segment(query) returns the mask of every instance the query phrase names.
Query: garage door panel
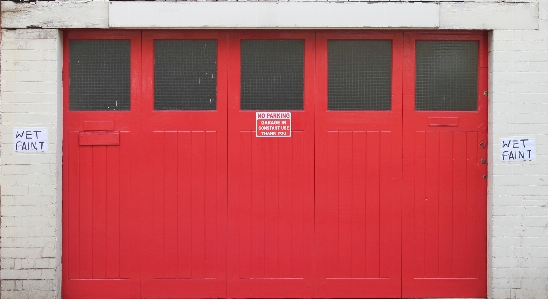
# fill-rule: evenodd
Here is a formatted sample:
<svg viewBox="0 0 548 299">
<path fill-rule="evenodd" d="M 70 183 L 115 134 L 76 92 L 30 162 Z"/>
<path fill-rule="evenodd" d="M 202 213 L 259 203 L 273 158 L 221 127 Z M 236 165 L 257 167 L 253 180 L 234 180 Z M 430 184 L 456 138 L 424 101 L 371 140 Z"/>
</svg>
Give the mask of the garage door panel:
<svg viewBox="0 0 548 299">
<path fill-rule="evenodd" d="M 175 298 L 203 296 L 210 297 L 226 297 L 226 182 L 227 178 L 226 83 L 226 35 L 217 31 L 200 32 L 190 31 L 148 31 L 143 33 L 143 95 L 144 99 L 142 115 L 143 137 L 143 170 L 145 178 L 143 189 L 144 232 L 142 275 L 142 296 Z"/>
<path fill-rule="evenodd" d="M 459 296 L 468 297 L 484 297 L 486 288 L 486 180 L 486 143 L 487 99 L 483 92 L 487 90 L 487 75 L 483 67 L 486 63 L 486 43 L 484 35 L 474 33 L 454 35 L 449 34 L 408 33 L 405 48 L 411 59 L 405 61 L 405 73 L 409 75 L 404 91 L 404 150 L 403 234 L 402 295 L 412 297 Z M 423 101 L 417 105 L 415 97 Z"/>
<path fill-rule="evenodd" d="M 401 64 L 401 35 L 389 33 L 349 33 L 339 34 L 323 32 L 317 40 L 317 81 L 315 154 L 316 244 L 316 274 L 315 296 L 336 297 L 398 297 L 400 293 L 400 218 L 393 215 L 399 215 L 401 174 L 401 98 L 398 92 L 401 87 L 401 76 L 396 75 Z"/>
<path fill-rule="evenodd" d="M 154 278 L 175 278 L 188 279 L 215 278 L 218 257 L 217 218 L 217 202 L 216 198 L 218 186 L 217 175 L 217 132 L 191 131 L 168 132 L 160 131 L 154 131 L 154 138 L 153 184 L 154 192 L 154 232 L 153 236 L 154 252 Z"/>
<path fill-rule="evenodd" d="M 390 186 L 394 175 L 388 166 L 393 160 L 392 143 L 393 133 L 386 131 L 328 131 L 327 135 L 326 156 L 328 173 L 324 188 L 319 189 L 318 196 L 326 206 L 321 208 L 329 212 L 320 216 L 321 228 L 325 227 L 325 237 L 318 238 L 319 250 L 324 244 L 326 253 L 325 261 L 328 278 L 361 278 L 390 277 L 387 273 L 393 260 L 390 255 L 392 228 L 391 211 L 393 207 L 390 200 L 394 195 Z M 325 191 L 326 197 L 321 196 Z"/>
<path fill-rule="evenodd" d="M 147 242 L 143 267 L 143 296 L 148 297 L 160 296 L 168 298 L 195 297 L 202 289 L 202 294 L 217 297 L 225 296 L 226 242 L 226 153 L 226 133 L 220 134 L 216 131 L 192 130 L 175 130 L 171 131 L 153 130 L 147 137 L 151 141 L 148 146 L 152 159 L 146 164 L 148 168 L 146 180 L 150 187 L 149 193 L 150 197 L 145 208 L 149 213 L 147 221 L 151 225 L 145 229 Z"/>
<path fill-rule="evenodd" d="M 100 32 L 78 31 L 65 33 L 63 69 L 63 137 L 63 298 L 95 297 L 100 298 L 138 296 L 138 253 L 135 249 L 139 242 L 135 227 L 139 209 L 132 203 L 138 196 L 134 186 L 139 184 L 139 166 L 132 152 L 137 146 L 140 126 L 134 125 L 138 116 L 136 111 L 140 111 L 140 79 L 130 73 L 140 73 L 140 33 L 121 30 L 114 32 Z M 99 293 L 100 289 L 112 289 L 111 293 Z"/>
<path fill-rule="evenodd" d="M 399 279 L 400 259 L 397 253 L 400 245 L 400 219 L 393 216 L 399 214 L 399 174 L 393 170 L 401 167 L 401 147 L 401 133 L 386 131 L 329 131 L 323 133 L 318 131 L 316 143 L 326 140 L 321 148 L 316 147 L 316 180 L 323 182 L 316 184 L 316 271 L 318 281 L 315 292 L 316 296 L 357 296 L 361 297 L 381 296 L 381 289 L 386 291 L 382 296 L 399 296 Z"/>
<path fill-rule="evenodd" d="M 122 201 L 129 195 L 128 190 L 130 183 L 123 171 L 130 170 L 129 158 L 124 156 L 120 146 L 79 146 L 79 131 L 71 131 L 65 139 L 72 151 L 68 158 L 71 166 L 69 170 L 69 195 L 72 201 L 67 204 L 69 208 L 69 237 L 76 241 L 71 243 L 68 250 L 69 260 L 69 278 L 74 279 L 84 279 L 129 278 L 123 274 L 123 269 L 127 269 L 128 263 L 121 258 L 128 248 L 125 238 L 120 239 L 120 234 L 128 224 L 129 211 Z M 128 146 L 129 133 L 121 132 L 121 139 L 124 144 L 124 148 Z"/>
<path fill-rule="evenodd" d="M 242 131 L 240 135 L 238 164 L 240 168 L 237 185 L 240 194 L 238 198 L 239 208 L 239 265 L 238 278 L 303 278 L 302 261 L 307 247 L 302 240 L 306 239 L 304 225 L 304 208 L 306 201 L 303 189 L 306 185 L 303 178 L 305 172 L 304 163 L 307 159 L 304 155 L 302 131 L 292 131 L 292 138 L 257 138 L 254 131 Z"/>
<path fill-rule="evenodd" d="M 478 203 L 481 199 L 478 195 L 478 182 L 481 178 L 478 174 L 478 143 L 477 132 L 456 131 L 452 132 L 422 131 L 415 132 L 414 161 L 413 173 L 414 181 L 414 236 L 412 242 L 416 257 L 413 271 L 417 277 L 431 278 L 446 277 L 464 278 L 477 276 L 477 250 L 481 250 L 476 245 L 477 217 Z"/>
<path fill-rule="evenodd" d="M 261 31 L 260 33 L 243 31 L 233 35 L 230 42 L 228 136 L 229 175 L 228 228 L 229 234 L 228 259 L 228 295 L 236 297 L 313 297 L 311 281 L 313 255 L 311 245 L 314 241 L 314 159 L 313 155 L 314 145 L 313 80 L 312 82 L 314 56 L 313 35 L 309 32 Z M 257 112 L 271 112 L 291 112 L 291 137 L 256 137 Z"/>
<path fill-rule="evenodd" d="M 306 155 L 306 138 L 310 138 L 305 132 L 298 130 L 292 132 L 292 138 L 257 138 L 254 131 L 241 131 L 239 135 L 238 148 L 233 148 L 238 160 L 232 160 L 241 170 L 233 177 L 235 185 L 230 185 L 237 197 L 232 197 L 236 214 L 233 219 L 238 229 L 231 235 L 231 239 L 237 247 L 234 251 L 236 260 L 229 260 L 229 268 L 232 272 L 233 283 L 229 285 L 229 292 L 235 296 L 252 296 L 260 291 L 262 296 L 273 297 L 289 294 L 296 296 L 311 296 L 310 287 L 304 287 L 304 281 L 309 279 L 312 263 L 309 244 L 313 242 L 311 224 L 313 217 L 313 199 L 307 191 L 311 186 L 309 179 L 312 156 Z"/>
</svg>

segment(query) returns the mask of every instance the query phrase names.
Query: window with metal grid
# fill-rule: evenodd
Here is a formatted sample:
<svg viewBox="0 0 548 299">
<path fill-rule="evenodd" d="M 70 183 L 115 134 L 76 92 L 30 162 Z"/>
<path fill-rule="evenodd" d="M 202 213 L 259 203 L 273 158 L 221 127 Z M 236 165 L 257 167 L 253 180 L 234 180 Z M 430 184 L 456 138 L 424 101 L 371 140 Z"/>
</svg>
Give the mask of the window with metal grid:
<svg viewBox="0 0 548 299">
<path fill-rule="evenodd" d="M 130 40 L 70 40 L 70 56 L 69 109 L 72 111 L 95 111 L 130 110 Z"/>
<path fill-rule="evenodd" d="M 370 40 L 328 40 L 328 110 L 391 110 L 392 55 L 392 41 Z"/>
<path fill-rule="evenodd" d="M 216 110 L 217 74 L 217 40 L 154 40 L 154 110 Z"/>
<path fill-rule="evenodd" d="M 416 41 L 416 99 L 415 106 L 416 110 L 441 111 L 473 111 L 477 110 L 478 90 L 478 56 L 479 46 L 477 41 Z"/>
<path fill-rule="evenodd" d="M 241 45 L 241 110 L 303 110 L 304 73 L 304 40 L 242 40 Z"/>
</svg>

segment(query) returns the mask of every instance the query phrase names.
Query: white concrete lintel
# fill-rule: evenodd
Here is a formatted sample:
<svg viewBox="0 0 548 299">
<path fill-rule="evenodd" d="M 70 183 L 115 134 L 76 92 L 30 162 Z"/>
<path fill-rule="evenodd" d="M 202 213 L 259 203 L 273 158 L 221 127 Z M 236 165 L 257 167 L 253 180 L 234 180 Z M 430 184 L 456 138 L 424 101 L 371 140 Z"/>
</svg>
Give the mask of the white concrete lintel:
<svg viewBox="0 0 548 299">
<path fill-rule="evenodd" d="M 46 28 L 50 29 L 63 28 L 108 28 L 108 1 L 93 1 L 77 2 L 73 1 L 65 2 L 48 2 L 17 3 L 9 1 L 1 1 L 2 19 L 2 28 L 6 29 L 31 28 Z"/>
<path fill-rule="evenodd" d="M 439 3 L 401 3 L 327 2 L 110 2 L 109 9 L 109 27 L 114 28 L 292 28 L 439 28 Z"/>
<path fill-rule="evenodd" d="M 458 3 L 448 2 L 442 2 L 440 5 L 440 29 L 470 29 L 493 30 L 516 30 L 539 29 L 539 12 L 538 3 L 511 3 L 507 2 L 503 3 L 483 2 L 462 2 Z"/>
<path fill-rule="evenodd" d="M 345 28 L 414 28 L 445 29 L 478 29 L 482 30 L 539 29 L 539 4 L 530 0 L 518 3 L 510 2 L 478 2 L 474 1 L 456 2 L 449 1 L 431 2 L 318 2 L 307 1 L 301 2 L 200 2 L 115 1 L 66 0 L 68 1 L 41 1 L 30 3 L 17 3 L 9 1 L 2 1 L 2 28 L 178 28 L 286 28 L 290 29 Z"/>
</svg>

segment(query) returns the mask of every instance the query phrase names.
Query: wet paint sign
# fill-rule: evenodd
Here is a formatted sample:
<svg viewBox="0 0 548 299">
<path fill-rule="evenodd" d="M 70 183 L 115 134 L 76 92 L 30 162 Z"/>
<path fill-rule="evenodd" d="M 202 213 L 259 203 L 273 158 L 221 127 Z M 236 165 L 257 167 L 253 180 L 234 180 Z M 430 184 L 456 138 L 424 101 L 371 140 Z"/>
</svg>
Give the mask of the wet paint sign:
<svg viewBox="0 0 548 299">
<path fill-rule="evenodd" d="M 532 137 L 509 137 L 507 138 L 500 138 L 501 146 L 501 157 L 502 161 L 534 161 L 536 157 L 535 139 Z"/>
<path fill-rule="evenodd" d="M 15 128 L 13 134 L 14 132 L 14 152 L 19 153 L 26 153 L 47 152 L 48 140 L 48 130 L 45 128 Z"/>
<path fill-rule="evenodd" d="M 291 112 L 256 112 L 256 137 L 291 137 Z"/>
</svg>

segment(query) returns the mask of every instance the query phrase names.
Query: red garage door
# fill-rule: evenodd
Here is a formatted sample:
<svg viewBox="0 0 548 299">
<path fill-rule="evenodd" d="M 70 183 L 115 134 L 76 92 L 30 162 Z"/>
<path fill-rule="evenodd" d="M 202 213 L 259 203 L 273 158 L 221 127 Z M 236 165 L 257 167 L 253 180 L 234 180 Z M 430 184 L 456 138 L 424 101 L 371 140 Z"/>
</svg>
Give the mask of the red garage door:
<svg viewBox="0 0 548 299">
<path fill-rule="evenodd" d="M 64 49 L 63 292 L 64 298 L 188 298 L 229 297 L 250 298 L 317 297 L 484 297 L 486 293 L 486 118 L 486 35 L 472 32 L 447 33 L 388 31 L 183 31 L 73 31 L 66 33 Z M 272 129 L 279 138 L 257 132 L 259 114 L 281 112 L 292 129 Z"/>
<path fill-rule="evenodd" d="M 226 293 L 226 281 L 227 145 L 227 94 L 226 90 L 227 62 L 226 55 L 227 43 L 226 34 L 218 32 L 162 32 L 151 31 L 142 33 L 143 57 L 143 104 L 141 109 L 143 178 L 141 203 L 143 211 L 141 231 L 143 235 L 141 266 L 141 296 L 145 298 L 194 297 L 224 297 Z"/>
<path fill-rule="evenodd" d="M 400 297 L 401 271 L 401 222 L 400 213 L 402 154 L 402 112 L 401 93 L 402 43 L 401 32 L 386 31 L 381 33 L 355 32 L 322 32 L 317 34 L 316 75 L 317 80 L 315 161 L 316 173 L 316 235 L 315 260 L 316 284 L 315 295 L 326 298 L 337 297 Z"/>
<path fill-rule="evenodd" d="M 292 297 L 304 298 L 313 296 L 312 273 L 314 234 L 314 131 L 313 77 L 314 73 L 314 32 L 261 32 L 240 32 L 231 35 L 229 54 L 231 58 L 229 66 L 229 152 L 228 225 L 229 236 L 228 255 L 228 295 L 240 298 L 250 298 L 267 297 L 271 298 Z M 256 112 L 285 111 L 291 112 L 291 137 L 270 138 L 266 137 L 256 137 Z"/>
<path fill-rule="evenodd" d="M 63 296 L 67 298 L 140 297 L 140 263 L 142 242 L 141 235 L 141 188 L 142 158 L 140 149 L 141 145 L 141 92 L 140 87 L 141 53 L 140 32 L 88 32 L 71 32 L 65 35 L 64 80 L 63 201 Z"/>
<path fill-rule="evenodd" d="M 403 124 L 403 186 L 402 243 L 403 279 L 402 294 L 407 297 L 486 297 L 486 220 L 487 164 L 487 45 L 485 35 L 476 33 L 440 34 L 410 32 L 405 34 Z"/>
</svg>

